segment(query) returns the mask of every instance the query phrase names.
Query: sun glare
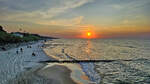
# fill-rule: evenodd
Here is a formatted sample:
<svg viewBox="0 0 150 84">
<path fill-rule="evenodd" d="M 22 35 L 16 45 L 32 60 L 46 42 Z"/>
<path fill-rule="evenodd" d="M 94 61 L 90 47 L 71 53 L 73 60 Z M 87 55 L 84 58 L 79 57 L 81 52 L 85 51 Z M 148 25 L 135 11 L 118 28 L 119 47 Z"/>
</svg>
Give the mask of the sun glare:
<svg viewBox="0 0 150 84">
<path fill-rule="evenodd" d="M 91 32 L 87 32 L 87 36 L 91 36 Z"/>
<path fill-rule="evenodd" d="M 83 33 L 81 34 L 80 38 L 91 39 L 97 38 L 96 33 L 94 31 L 90 30 L 88 31 L 81 32 Z"/>
</svg>

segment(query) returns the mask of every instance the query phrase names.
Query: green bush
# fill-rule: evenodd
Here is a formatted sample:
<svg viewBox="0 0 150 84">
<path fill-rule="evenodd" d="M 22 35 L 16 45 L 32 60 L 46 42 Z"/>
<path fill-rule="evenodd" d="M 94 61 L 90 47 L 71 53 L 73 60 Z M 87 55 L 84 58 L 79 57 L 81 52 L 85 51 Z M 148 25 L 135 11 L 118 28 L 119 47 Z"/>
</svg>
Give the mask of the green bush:
<svg viewBox="0 0 150 84">
<path fill-rule="evenodd" d="M 16 36 L 13 35 L 5 32 L 1 32 L 0 30 L 0 44 L 14 43 L 22 42 L 26 42 L 31 41 L 40 40 L 41 38 L 37 36 L 31 35 L 33 34 L 28 34 L 23 37 L 23 38 Z"/>
<path fill-rule="evenodd" d="M 0 32 L 0 44 L 13 43 L 21 42 L 22 41 L 20 37 L 14 36 L 5 32 Z"/>
<path fill-rule="evenodd" d="M 40 37 L 35 36 L 31 35 L 29 35 L 22 38 L 22 40 L 26 42 L 31 41 L 40 40 Z"/>
</svg>

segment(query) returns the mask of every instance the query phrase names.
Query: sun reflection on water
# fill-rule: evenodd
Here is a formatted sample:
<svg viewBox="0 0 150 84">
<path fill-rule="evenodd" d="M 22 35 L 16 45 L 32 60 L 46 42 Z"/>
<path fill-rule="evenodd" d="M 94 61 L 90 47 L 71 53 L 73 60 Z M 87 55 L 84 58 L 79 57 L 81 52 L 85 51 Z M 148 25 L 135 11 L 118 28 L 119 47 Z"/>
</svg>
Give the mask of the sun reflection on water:
<svg viewBox="0 0 150 84">
<path fill-rule="evenodd" d="M 85 47 L 85 51 L 87 54 L 87 58 L 85 59 L 89 59 L 87 60 L 91 59 L 91 54 L 90 56 L 92 45 L 90 40 L 87 40 L 87 45 Z"/>
</svg>

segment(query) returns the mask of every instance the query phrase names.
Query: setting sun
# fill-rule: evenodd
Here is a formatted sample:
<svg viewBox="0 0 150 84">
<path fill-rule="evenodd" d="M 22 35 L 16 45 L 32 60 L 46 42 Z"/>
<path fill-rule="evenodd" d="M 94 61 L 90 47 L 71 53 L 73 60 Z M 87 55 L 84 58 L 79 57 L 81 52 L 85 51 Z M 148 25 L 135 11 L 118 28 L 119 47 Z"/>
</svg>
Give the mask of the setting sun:
<svg viewBox="0 0 150 84">
<path fill-rule="evenodd" d="M 78 37 L 81 38 L 90 39 L 94 39 L 98 37 L 96 34 L 97 33 L 93 30 L 88 30 L 86 31 L 82 31 L 80 36 Z"/>
<path fill-rule="evenodd" d="M 91 32 L 87 32 L 87 36 L 91 36 Z"/>
</svg>

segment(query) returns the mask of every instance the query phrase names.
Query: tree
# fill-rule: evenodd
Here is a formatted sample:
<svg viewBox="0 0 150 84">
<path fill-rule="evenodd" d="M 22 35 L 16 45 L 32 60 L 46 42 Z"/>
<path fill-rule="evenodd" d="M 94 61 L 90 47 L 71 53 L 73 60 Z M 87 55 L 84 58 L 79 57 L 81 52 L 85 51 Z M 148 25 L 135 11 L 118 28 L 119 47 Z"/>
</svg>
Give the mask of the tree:
<svg viewBox="0 0 150 84">
<path fill-rule="evenodd" d="M 0 32 L 6 32 L 5 29 L 4 31 L 2 26 L 0 26 Z"/>
</svg>

